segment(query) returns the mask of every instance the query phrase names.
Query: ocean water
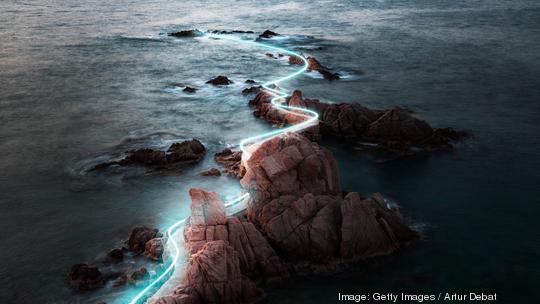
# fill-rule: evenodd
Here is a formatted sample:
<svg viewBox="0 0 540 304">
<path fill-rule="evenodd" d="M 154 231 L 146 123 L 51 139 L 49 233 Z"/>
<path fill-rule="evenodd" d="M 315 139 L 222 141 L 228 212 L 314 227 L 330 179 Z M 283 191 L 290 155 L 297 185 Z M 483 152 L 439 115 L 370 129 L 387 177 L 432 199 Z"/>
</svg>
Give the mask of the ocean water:
<svg viewBox="0 0 540 304">
<path fill-rule="evenodd" d="M 80 296 L 71 292 L 65 279 L 71 264 L 91 260 L 121 244 L 135 225 L 153 225 L 163 229 L 189 213 L 188 188 L 201 187 L 230 196 L 239 191 L 238 181 L 225 177 L 215 179 L 198 177 L 198 172 L 213 166 L 212 154 L 246 137 L 271 128 L 253 117 L 241 92 L 244 79 L 266 80 L 290 73 L 294 69 L 284 60 L 268 59 L 260 48 L 204 38 L 174 40 L 165 33 L 181 29 L 272 30 L 288 35 L 274 42 L 317 57 L 322 63 L 349 77 L 333 83 L 308 74 L 283 85 L 287 89 L 301 89 L 305 96 L 331 102 L 357 101 L 371 108 L 405 107 L 437 127 L 449 126 L 470 131 L 474 137 L 459 144 L 453 153 L 426 155 L 382 163 L 370 154 L 350 150 L 336 140 L 325 142 L 339 160 L 343 188 L 364 193 L 381 192 L 402 206 L 414 223 L 424 228 L 428 239 L 380 261 L 372 261 L 344 276 L 300 279 L 286 286 L 268 289 L 267 303 L 333 303 L 339 293 L 406 292 L 498 292 L 499 303 L 533 303 L 539 299 L 536 289 L 539 281 L 540 225 L 536 215 L 540 212 L 540 75 L 540 3 L 536 1 L 448 1 L 194 1 L 73 1 L 25 1 L 5 0 L 0 3 L 0 236 L 0 303 L 122 303 L 130 291 L 108 289 Z M 163 147 L 175 141 L 199 137 L 209 150 L 203 163 L 185 168 L 180 175 L 157 175 L 134 169 L 105 173 L 87 172 L 93 164 L 119 156 L 125 150 L 144 146 Z M 204 82 L 223 73 L 236 83 L 223 89 L 206 86 Z M 185 95 L 175 84 L 186 84 L 202 88 L 194 95 Z"/>
</svg>

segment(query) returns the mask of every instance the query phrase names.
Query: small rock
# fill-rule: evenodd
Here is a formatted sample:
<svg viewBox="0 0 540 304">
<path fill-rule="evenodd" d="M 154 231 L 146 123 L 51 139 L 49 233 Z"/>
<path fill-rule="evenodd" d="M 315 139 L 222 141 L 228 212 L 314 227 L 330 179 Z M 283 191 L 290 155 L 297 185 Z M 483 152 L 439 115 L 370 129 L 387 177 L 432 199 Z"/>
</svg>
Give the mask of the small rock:
<svg viewBox="0 0 540 304">
<path fill-rule="evenodd" d="M 164 252 L 164 246 L 163 239 L 161 238 L 154 238 L 146 242 L 144 255 L 148 258 L 155 261 L 162 261 L 162 257 Z"/>
<path fill-rule="evenodd" d="M 135 281 L 145 280 L 149 278 L 149 274 L 146 268 L 143 267 L 138 270 L 132 273 L 131 278 L 134 282 Z"/>
<path fill-rule="evenodd" d="M 242 95 L 247 95 L 252 94 L 259 93 L 261 89 L 261 86 L 251 86 L 253 87 L 246 88 L 242 90 Z"/>
<path fill-rule="evenodd" d="M 204 171 L 199 174 L 202 176 L 221 176 L 221 172 L 217 169 L 215 168 L 211 168 L 211 169 Z"/>
<path fill-rule="evenodd" d="M 270 38 L 274 36 L 278 36 L 279 34 L 275 32 L 269 30 L 265 30 L 262 34 L 259 35 L 259 38 Z"/>
<path fill-rule="evenodd" d="M 219 76 L 206 82 L 207 84 L 211 84 L 217 86 L 224 85 L 228 85 L 232 83 L 234 83 L 225 76 L 219 75 Z"/>
<path fill-rule="evenodd" d="M 275 59 L 277 58 L 272 54 L 270 53 L 266 53 L 265 55 L 270 58 Z"/>
<path fill-rule="evenodd" d="M 296 56 L 289 56 L 289 64 L 302 65 L 304 64 L 304 61 L 300 58 Z"/>
<path fill-rule="evenodd" d="M 252 84 L 257 83 L 255 81 L 251 79 L 248 79 L 244 82 L 248 84 Z"/>
<path fill-rule="evenodd" d="M 136 253 L 140 253 L 144 252 L 146 244 L 151 239 L 155 238 L 158 232 L 158 229 L 149 227 L 135 227 L 132 231 L 127 242 L 126 243 L 128 250 Z"/>
</svg>

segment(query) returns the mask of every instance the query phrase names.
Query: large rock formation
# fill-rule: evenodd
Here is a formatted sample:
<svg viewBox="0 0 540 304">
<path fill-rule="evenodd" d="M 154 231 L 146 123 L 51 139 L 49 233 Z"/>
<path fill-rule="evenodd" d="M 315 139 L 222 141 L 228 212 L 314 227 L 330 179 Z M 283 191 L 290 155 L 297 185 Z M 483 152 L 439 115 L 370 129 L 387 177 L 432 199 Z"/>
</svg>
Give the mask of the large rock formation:
<svg viewBox="0 0 540 304">
<path fill-rule="evenodd" d="M 185 242 L 190 256 L 186 272 L 179 288 L 170 296 L 158 299 L 154 303 L 249 303 L 258 301 L 264 293 L 255 285 L 255 280 L 271 281 L 280 280 L 289 276 L 288 271 L 267 241 L 252 223 L 234 216 L 227 217 L 224 204 L 215 192 L 209 192 L 199 189 L 190 189 L 190 195 L 192 199 L 191 214 L 186 223 L 184 234 Z"/>
<path fill-rule="evenodd" d="M 452 142 L 467 136 L 467 133 L 450 128 L 434 129 L 425 121 L 415 118 L 407 111 L 398 107 L 382 111 L 369 109 L 357 103 L 347 103 L 333 104 L 323 103 L 318 100 L 303 98 L 301 92 L 296 90 L 287 101 L 287 105 L 310 109 L 319 113 L 319 128 L 321 136 L 327 136 L 356 139 L 377 143 L 376 148 L 382 150 L 403 153 L 410 153 L 413 146 L 422 150 L 447 150 L 452 148 Z M 299 116 L 285 113 L 274 108 L 270 103 L 270 94 L 262 90 L 249 104 L 257 109 L 253 114 L 274 124 L 292 124 L 297 123 L 304 118 Z"/>
<path fill-rule="evenodd" d="M 289 134 L 269 140 L 262 144 L 245 163 L 247 171 L 241 182 L 242 186 L 250 192 L 251 198 L 247 211 L 248 219 L 258 227 L 271 243 L 281 257 L 290 262 L 308 262 L 319 265 L 340 263 L 346 261 L 363 259 L 375 256 L 389 254 L 404 244 L 415 239 L 418 235 L 408 227 L 399 211 L 388 207 L 382 197 L 377 194 L 370 198 L 363 199 L 358 193 L 350 193 L 343 197 L 339 182 L 336 161 L 328 151 L 299 134 Z"/>
</svg>

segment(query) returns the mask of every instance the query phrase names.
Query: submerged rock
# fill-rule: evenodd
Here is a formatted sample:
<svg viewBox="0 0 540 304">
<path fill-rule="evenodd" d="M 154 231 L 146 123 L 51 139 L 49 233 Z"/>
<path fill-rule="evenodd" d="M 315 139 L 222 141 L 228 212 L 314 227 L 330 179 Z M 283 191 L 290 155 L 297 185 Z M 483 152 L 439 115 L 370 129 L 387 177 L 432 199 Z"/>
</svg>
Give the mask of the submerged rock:
<svg viewBox="0 0 540 304">
<path fill-rule="evenodd" d="M 196 93 L 196 92 L 198 89 L 188 86 L 186 86 L 183 90 L 183 92 L 190 93 Z"/>
<path fill-rule="evenodd" d="M 196 29 L 194 30 L 186 30 L 175 32 L 170 33 L 167 35 L 179 38 L 183 38 L 196 37 L 204 35 L 205 34 Z"/>
<path fill-rule="evenodd" d="M 73 265 L 69 274 L 69 280 L 70 284 L 76 291 L 83 292 L 92 290 L 101 287 L 105 282 L 105 278 L 97 267 L 90 266 L 84 263 Z"/>
<path fill-rule="evenodd" d="M 114 249 L 110 251 L 109 251 L 107 255 L 107 258 L 114 263 L 117 263 L 123 260 L 124 256 L 122 249 Z"/>
<path fill-rule="evenodd" d="M 150 276 L 146 268 L 143 267 L 133 272 L 130 277 L 132 281 L 138 281 L 145 280 L 149 279 Z"/>
<path fill-rule="evenodd" d="M 211 84 L 216 86 L 227 85 L 234 83 L 225 76 L 219 75 L 219 76 L 206 82 L 207 84 Z"/>
<path fill-rule="evenodd" d="M 257 82 L 251 79 L 248 79 L 244 82 L 247 84 L 253 84 Z"/>
</svg>

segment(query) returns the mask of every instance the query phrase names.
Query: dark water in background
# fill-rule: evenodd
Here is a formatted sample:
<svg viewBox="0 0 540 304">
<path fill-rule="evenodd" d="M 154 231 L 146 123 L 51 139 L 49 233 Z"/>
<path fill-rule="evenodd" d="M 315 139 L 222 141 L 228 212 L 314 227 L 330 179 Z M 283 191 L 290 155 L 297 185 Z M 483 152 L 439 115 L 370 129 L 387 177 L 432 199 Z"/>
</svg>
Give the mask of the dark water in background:
<svg viewBox="0 0 540 304">
<path fill-rule="evenodd" d="M 223 177 L 215 180 L 196 177 L 198 172 L 212 166 L 210 154 L 269 127 L 253 118 L 240 91 L 245 78 L 264 80 L 293 71 L 287 62 L 267 59 L 261 49 L 204 39 L 174 40 L 162 34 L 180 28 L 262 30 L 269 28 L 287 34 L 316 36 L 314 40 L 302 38 L 281 41 L 291 46 L 324 46 L 321 51 L 306 51 L 337 70 L 352 75 L 347 80 L 331 83 L 307 75 L 286 84 L 288 88 L 301 88 L 306 96 L 336 102 L 355 100 L 375 109 L 401 105 L 437 126 L 451 126 L 471 131 L 475 137 L 458 146 L 454 153 L 419 157 L 380 164 L 366 155 L 331 146 L 340 163 L 344 188 L 365 193 L 380 191 L 399 203 L 411 218 L 426 225 L 430 241 L 415 246 L 385 261 L 384 265 L 349 277 L 303 281 L 269 292 L 268 303 L 332 303 L 340 292 L 402 291 L 411 285 L 423 292 L 497 292 L 502 303 L 531 303 L 539 299 L 535 291 L 539 281 L 540 225 L 536 217 L 540 209 L 540 142 L 538 120 L 540 116 L 540 3 L 529 1 L 326 1 L 319 2 L 193 1 L 3 1 L 0 5 L 0 229 L 0 303 L 62 303 L 89 302 L 88 298 L 74 298 L 64 279 L 71 264 L 93 258 L 120 243 L 135 225 L 154 225 L 164 228 L 188 213 L 187 188 L 198 185 L 231 196 L 239 188 L 236 181 Z M 163 146 L 175 140 L 199 137 L 210 150 L 205 161 L 177 176 L 144 175 L 134 169 L 117 175 L 83 174 L 84 167 L 135 146 Z M 202 83 L 220 73 L 231 77 L 237 84 L 227 88 L 209 88 Z M 186 96 L 170 84 L 189 83 L 203 88 L 196 95 Z"/>
</svg>

